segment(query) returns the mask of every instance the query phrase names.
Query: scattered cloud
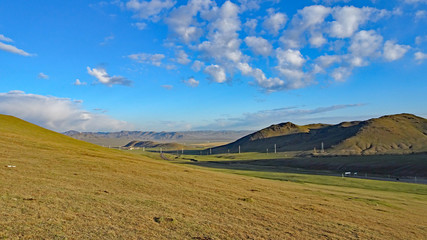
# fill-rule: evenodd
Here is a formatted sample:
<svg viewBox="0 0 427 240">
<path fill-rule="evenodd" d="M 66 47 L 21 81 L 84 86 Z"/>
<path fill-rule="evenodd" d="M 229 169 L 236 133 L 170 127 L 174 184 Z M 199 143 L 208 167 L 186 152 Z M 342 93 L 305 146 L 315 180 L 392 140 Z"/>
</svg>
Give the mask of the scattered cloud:
<svg viewBox="0 0 427 240">
<path fill-rule="evenodd" d="M 184 80 L 184 82 L 187 86 L 195 88 L 196 87 L 199 85 L 199 81 L 197 81 L 194 77 L 190 77 L 188 80 Z"/>
<path fill-rule="evenodd" d="M 129 58 L 140 63 L 149 64 L 156 66 L 161 66 L 162 62 L 162 61 L 165 57 L 165 55 L 163 54 L 156 54 L 140 53 L 136 53 L 138 54 L 134 54 L 128 55 Z"/>
<path fill-rule="evenodd" d="M 423 10 L 420 10 L 416 11 L 415 15 L 415 19 L 418 20 L 419 20 L 423 19 L 427 17 L 427 11 Z"/>
<path fill-rule="evenodd" d="M 427 59 L 427 54 L 419 51 L 414 54 L 414 59 L 418 61 L 418 62 L 422 62 L 423 61 L 426 59 Z"/>
<path fill-rule="evenodd" d="M 70 130 L 85 131 L 118 131 L 133 127 L 126 122 L 114 119 L 106 115 L 91 112 L 83 109 L 81 105 L 81 101 L 74 101 L 68 98 L 60 98 L 52 96 L 46 96 L 34 94 L 27 94 L 21 91 L 13 91 L 6 93 L 0 93 L 0 113 L 14 116 L 55 131 L 62 132 Z"/>
<path fill-rule="evenodd" d="M 134 26 L 140 30 L 144 30 L 147 26 L 147 24 L 143 22 L 137 22 L 132 25 Z"/>
<path fill-rule="evenodd" d="M 49 76 L 41 72 L 40 72 L 37 77 L 40 79 L 47 79 L 45 80 L 49 79 Z"/>
<path fill-rule="evenodd" d="M 225 71 L 221 66 L 217 65 L 208 65 L 204 70 L 205 73 L 209 75 L 209 79 L 212 81 L 219 83 L 222 83 L 226 81 L 227 79 Z"/>
<path fill-rule="evenodd" d="M 160 20 L 160 15 L 162 12 L 171 8 L 176 4 L 176 1 L 168 0 L 154 0 L 148 1 L 130 0 L 125 5 L 127 9 L 132 11 L 135 13 L 135 17 L 145 20 L 150 20 L 154 22 Z"/>
<path fill-rule="evenodd" d="M 180 50 L 176 52 L 176 57 L 175 61 L 181 64 L 185 65 L 191 62 L 191 61 L 188 57 L 188 56 L 184 50 Z"/>
<path fill-rule="evenodd" d="M 73 85 L 78 86 L 87 85 L 87 83 L 85 82 L 83 82 L 78 79 L 76 79 L 74 83 L 73 84 Z"/>
<path fill-rule="evenodd" d="M 100 43 L 101 46 L 107 45 L 110 41 L 114 40 L 115 36 L 114 35 L 110 35 L 110 36 L 105 37 L 103 41 L 103 42 Z"/>
<path fill-rule="evenodd" d="M 1 50 L 24 56 L 34 56 L 34 54 L 31 54 L 25 51 L 14 46 L 9 44 L 3 43 L 4 42 L 5 42 L 10 43 L 14 41 L 12 39 L 7 37 L 2 34 L 0 34 L 0 49 Z M 1 41 L 3 41 L 2 43 Z"/>
<path fill-rule="evenodd" d="M 167 90 L 169 90 L 173 89 L 173 85 L 161 85 L 161 87 Z"/>
<path fill-rule="evenodd" d="M 394 61 L 403 57 L 410 48 L 410 46 L 406 45 L 402 45 L 396 44 L 392 41 L 388 40 L 384 45 L 384 54 L 383 52 L 384 58 L 388 61 Z"/>
<path fill-rule="evenodd" d="M 405 3 L 410 4 L 423 4 L 421 3 L 427 4 L 427 0 L 403 0 Z"/>
<path fill-rule="evenodd" d="M 256 55 L 269 56 L 272 52 L 273 48 L 269 41 L 261 37 L 260 37 L 248 36 L 250 37 L 246 37 L 244 40 L 247 46 L 251 49 L 253 53 L 258 54 Z"/>
<path fill-rule="evenodd" d="M 124 77 L 120 76 L 111 76 L 107 73 L 105 69 L 100 67 L 98 68 L 93 68 L 91 69 L 88 65 L 87 69 L 88 73 L 97 79 L 99 83 L 106 85 L 110 87 L 113 85 L 119 85 L 130 86 L 132 85 L 132 81 Z"/>
<path fill-rule="evenodd" d="M 286 14 L 279 12 L 275 13 L 274 10 L 275 9 L 270 9 L 268 10 L 269 14 L 266 19 L 263 23 L 263 27 L 270 33 L 274 35 L 280 34 L 279 33 L 279 31 L 284 28 L 287 21 L 287 18 Z"/>
<path fill-rule="evenodd" d="M 7 42 L 13 42 L 13 40 L 12 39 L 7 37 L 2 34 L 0 34 L 0 41 Z"/>
<path fill-rule="evenodd" d="M 198 60 L 194 61 L 194 62 L 192 66 L 192 69 L 196 72 L 198 72 L 203 68 L 205 64 L 202 62 Z"/>
</svg>

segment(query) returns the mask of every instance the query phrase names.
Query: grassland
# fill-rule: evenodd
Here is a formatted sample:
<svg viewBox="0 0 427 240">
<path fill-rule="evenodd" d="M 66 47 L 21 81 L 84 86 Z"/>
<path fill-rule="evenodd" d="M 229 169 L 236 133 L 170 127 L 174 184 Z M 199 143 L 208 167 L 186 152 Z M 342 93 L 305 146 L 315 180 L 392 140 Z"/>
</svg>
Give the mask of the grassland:
<svg viewBox="0 0 427 240">
<path fill-rule="evenodd" d="M 411 193 L 398 190 L 385 191 L 386 186 L 380 186 L 376 189 L 368 189 L 297 182 L 276 181 L 220 172 L 210 171 L 193 166 L 187 166 L 105 148 L 83 142 L 46 130 L 11 117 L 0 115 L 0 238 L 9 239 L 423 239 L 427 234 L 427 195 L 422 190 Z M 355 185 L 364 183 L 354 179 Z"/>
</svg>

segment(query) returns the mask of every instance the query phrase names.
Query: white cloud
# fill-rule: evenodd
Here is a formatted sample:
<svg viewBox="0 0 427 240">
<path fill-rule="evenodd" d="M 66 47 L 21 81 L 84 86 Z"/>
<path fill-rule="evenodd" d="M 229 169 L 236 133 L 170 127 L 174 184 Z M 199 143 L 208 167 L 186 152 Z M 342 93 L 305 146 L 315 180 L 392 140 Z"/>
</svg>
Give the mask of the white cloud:
<svg viewBox="0 0 427 240">
<path fill-rule="evenodd" d="M 169 90 L 173 89 L 173 85 L 161 85 L 161 87 L 167 90 Z"/>
<path fill-rule="evenodd" d="M 204 72 L 210 76 L 209 78 L 210 80 L 218 83 L 222 83 L 226 81 L 227 80 L 225 71 L 221 66 L 217 65 L 208 65 L 204 70 Z"/>
<path fill-rule="evenodd" d="M 191 62 L 191 61 L 188 57 L 188 56 L 185 52 L 184 50 L 180 50 L 176 52 L 176 60 L 175 58 L 176 62 L 177 62 L 181 64 L 185 65 Z"/>
<path fill-rule="evenodd" d="M 204 66 L 205 65 L 204 62 L 202 62 L 198 60 L 194 61 L 194 62 L 192 66 L 192 68 L 195 72 L 199 72 Z"/>
<path fill-rule="evenodd" d="M 420 62 L 421 62 L 426 59 L 427 59 L 427 54 L 419 51 L 414 54 L 414 59 Z"/>
<path fill-rule="evenodd" d="M 284 28 L 287 21 L 287 17 L 286 14 L 278 12 L 279 13 L 274 13 L 274 11 L 273 9 L 269 9 L 269 15 L 263 23 L 263 27 L 268 30 L 271 34 L 276 35 L 278 34 L 280 30 Z"/>
<path fill-rule="evenodd" d="M 88 73 L 96 78 L 99 82 L 103 84 L 111 87 L 113 85 L 121 85 L 128 86 L 132 85 L 132 81 L 125 78 L 126 77 L 118 76 L 110 76 L 106 71 L 104 68 L 96 68 L 90 69 L 92 68 L 88 67 L 87 68 Z"/>
<path fill-rule="evenodd" d="M 331 75 L 335 81 L 342 82 L 344 81 L 351 75 L 352 69 L 347 67 L 338 67 L 332 71 Z"/>
<path fill-rule="evenodd" d="M 143 22 L 137 22 L 133 24 L 131 24 L 140 30 L 144 30 L 147 26 L 147 24 Z"/>
<path fill-rule="evenodd" d="M 365 24 L 369 19 L 374 20 L 383 16 L 388 12 L 384 10 L 378 10 L 373 8 L 367 7 L 359 8 L 352 6 L 346 6 L 344 7 L 337 7 L 333 8 L 332 15 L 335 20 L 331 23 L 330 34 L 332 37 L 343 38 L 347 38 L 352 36 L 359 28 L 359 26 Z"/>
<path fill-rule="evenodd" d="M 306 61 L 303 57 L 299 50 L 294 50 L 290 49 L 284 50 L 280 48 L 279 47 L 276 51 L 276 56 L 278 60 L 280 66 L 298 67 L 302 67 Z"/>
<path fill-rule="evenodd" d="M 107 45 L 110 41 L 114 40 L 115 36 L 114 35 L 110 35 L 110 36 L 105 37 L 103 41 L 103 42 L 100 43 L 101 46 Z"/>
<path fill-rule="evenodd" d="M 7 42 L 13 42 L 13 40 L 12 39 L 7 37 L 2 34 L 0 34 L 0 41 Z"/>
<path fill-rule="evenodd" d="M 175 1 L 169 0 L 155 0 L 147 1 L 131 0 L 126 3 L 126 7 L 127 9 L 135 12 L 135 17 L 137 17 L 141 19 L 145 19 L 154 21 L 158 21 L 159 19 L 159 15 L 163 12 L 161 11 L 167 10 L 173 7 L 176 3 Z"/>
<path fill-rule="evenodd" d="M 415 39 L 415 44 L 419 45 L 422 44 L 422 43 L 427 41 L 427 35 L 423 35 L 425 36 L 417 36 Z"/>
<path fill-rule="evenodd" d="M 80 101 L 76 101 L 66 98 L 62 98 L 32 94 L 27 94 L 21 91 L 13 91 L 6 93 L 0 93 L 0 113 L 11 115 L 25 120 L 49 129 L 61 132 L 70 130 L 85 131 L 114 131 L 123 130 L 131 127 L 128 123 L 114 119 L 106 115 L 94 113 L 84 110 L 79 103 Z"/>
<path fill-rule="evenodd" d="M 34 55 L 27 52 L 12 45 L 7 44 L 0 42 L 0 50 L 2 50 L 16 54 L 24 56 L 32 56 Z"/>
<path fill-rule="evenodd" d="M 410 48 L 410 46 L 406 45 L 401 45 L 397 44 L 392 41 L 389 40 L 385 42 L 384 47 L 384 52 L 383 54 L 384 58 L 388 61 L 393 61 L 399 59 L 405 55 L 406 53 Z"/>
<path fill-rule="evenodd" d="M 374 56 L 379 54 L 378 50 L 381 48 L 383 39 L 381 35 L 377 34 L 374 30 L 370 30 L 368 31 L 362 30 L 355 34 L 351 41 L 351 46 L 350 44 L 349 50 L 354 56 L 363 57 L 369 57 Z"/>
<path fill-rule="evenodd" d="M 194 77 L 190 77 L 188 80 L 184 80 L 184 82 L 187 86 L 192 87 L 193 87 L 193 88 L 198 86 L 199 85 L 199 81 L 197 81 Z"/>
<path fill-rule="evenodd" d="M 49 76 L 41 72 L 38 74 L 38 78 L 41 79 L 49 79 Z"/>
<path fill-rule="evenodd" d="M 174 33 L 182 42 L 187 43 L 198 40 L 203 33 L 203 29 L 198 26 L 199 25 L 195 17 L 198 13 L 207 11 L 214 3 L 210 0 L 189 0 L 187 5 L 183 5 L 173 10 L 166 20 L 165 20 L 169 27 Z"/>
<path fill-rule="evenodd" d="M 405 3 L 410 4 L 416 4 L 427 3 L 427 0 L 404 0 Z"/>
<path fill-rule="evenodd" d="M 263 1 L 259 0 L 238 0 L 239 4 L 240 2 L 240 7 L 242 12 L 246 11 L 257 10 L 260 8 L 260 3 Z"/>
<path fill-rule="evenodd" d="M 128 55 L 129 58 L 136 61 L 140 63 L 149 64 L 151 64 L 155 66 L 161 66 L 162 61 L 165 57 L 165 55 L 163 54 L 156 54 L 140 53 L 136 53 L 138 54 L 134 54 Z"/>
<path fill-rule="evenodd" d="M 74 83 L 74 85 L 78 86 L 83 85 L 87 85 L 87 83 L 86 82 L 82 82 L 78 79 L 76 79 Z"/>
<path fill-rule="evenodd" d="M 280 40 L 289 48 L 299 48 L 303 45 L 305 45 L 305 39 L 301 38 L 304 37 L 306 32 L 310 33 L 309 41 L 311 45 L 315 47 L 320 47 L 328 41 L 323 37 L 322 30 L 325 18 L 331 13 L 331 8 L 326 7 L 319 5 L 314 5 L 312 6 L 305 7 L 297 12 L 292 18 L 291 25 L 281 38 Z"/>
<path fill-rule="evenodd" d="M 256 28 L 258 24 L 258 20 L 256 19 L 247 19 L 245 23 L 243 24 L 245 31 L 249 34 L 254 35 L 256 30 Z"/>
<path fill-rule="evenodd" d="M 427 11 L 423 10 L 418 10 L 415 14 L 415 19 L 420 20 L 427 17 Z"/>
<path fill-rule="evenodd" d="M 255 54 L 265 56 L 265 57 L 270 55 L 272 51 L 272 45 L 265 39 L 261 37 L 248 36 L 250 37 L 246 37 L 244 40 L 247 46 L 249 46 L 251 49 Z"/>
</svg>

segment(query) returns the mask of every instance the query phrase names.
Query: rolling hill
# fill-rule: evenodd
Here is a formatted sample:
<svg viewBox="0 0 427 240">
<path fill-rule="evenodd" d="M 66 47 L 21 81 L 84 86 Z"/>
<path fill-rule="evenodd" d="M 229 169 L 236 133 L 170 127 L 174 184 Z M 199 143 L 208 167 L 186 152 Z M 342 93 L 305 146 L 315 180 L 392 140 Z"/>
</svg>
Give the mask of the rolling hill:
<svg viewBox="0 0 427 240">
<path fill-rule="evenodd" d="M 426 196 L 415 192 L 425 186 L 416 186 L 413 193 L 320 185 L 268 180 L 204 170 L 196 167 L 189 167 L 102 147 L 74 139 L 42 128 L 11 116 L 0 115 L 0 239 L 361 239 L 423 239 L 427 234 L 427 221 Z M 413 187 L 408 183 L 381 183 L 390 186 Z M 369 181 L 345 179 L 359 185 L 367 185 Z"/>
<path fill-rule="evenodd" d="M 352 155 L 393 154 L 407 154 L 412 153 L 427 152 L 427 120 L 410 114 L 397 114 L 364 121 L 345 122 L 335 125 L 317 124 L 313 124 L 301 126 L 288 122 L 271 126 L 241 138 L 232 143 L 212 149 L 213 153 L 237 152 L 239 147 L 243 151 L 266 152 L 268 147 L 270 152 L 274 151 L 274 144 L 279 152 L 290 151 L 313 151 L 315 147 L 320 153 L 322 142 L 326 154 L 339 155 Z"/>
</svg>

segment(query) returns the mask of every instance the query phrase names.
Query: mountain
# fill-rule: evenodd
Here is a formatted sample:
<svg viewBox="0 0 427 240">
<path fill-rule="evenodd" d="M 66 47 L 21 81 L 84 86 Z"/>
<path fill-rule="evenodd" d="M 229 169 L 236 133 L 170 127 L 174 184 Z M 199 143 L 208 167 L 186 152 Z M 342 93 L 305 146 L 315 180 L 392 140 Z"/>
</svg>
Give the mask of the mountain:
<svg viewBox="0 0 427 240">
<path fill-rule="evenodd" d="M 80 132 L 72 130 L 62 133 L 73 138 L 89 142 L 100 145 L 109 146 L 107 145 L 116 146 L 122 146 L 133 140 L 146 141 L 167 142 L 190 143 L 215 142 L 230 142 L 235 140 L 250 133 L 250 131 L 193 131 L 171 132 L 136 131 L 105 132 Z"/>
<path fill-rule="evenodd" d="M 427 152 L 427 120 L 423 118 L 410 114 L 399 114 L 395 115 L 390 115 L 363 121 L 344 122 L 335 125 L 319 124 L 313 124 L 301 126 L 288 122 L 270 126 L 241 138 L 232 143 L 211 149 L 215 153 L 238 152 L 238 147 L 242 151 L 266 152 L 268 147 L 270 152 L 274 152 L 274 146 L 276 143 L 276 150 L 281 152 L 288 151 L 309 151 L 313 152 L 316 147 L 316 152 L 320 152 L 323 144 L 324 154 L 347 155 L 391 154 L 403 154 L 423 152 Z"/>
<path fill-rule="evenodd" d="M 180 150 L 186 148 L 184 145 L 176 143 L 162 143 L 150 141 L 137 141 L 135 140 L 130 142 L 124 146 L 122 147 L 129 148 L 157 148 L 157 149 L 161 148 L 164 150 Z"/>
</svg>

